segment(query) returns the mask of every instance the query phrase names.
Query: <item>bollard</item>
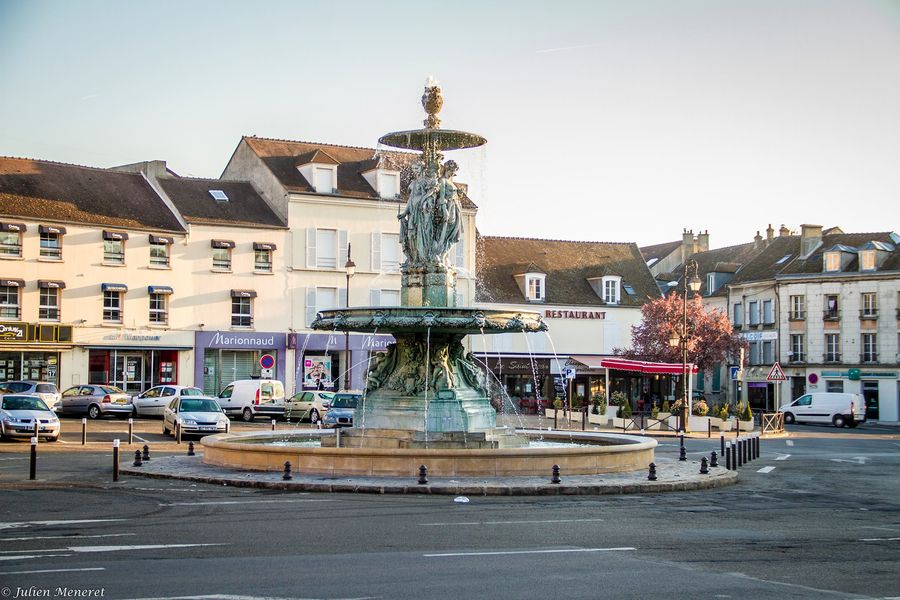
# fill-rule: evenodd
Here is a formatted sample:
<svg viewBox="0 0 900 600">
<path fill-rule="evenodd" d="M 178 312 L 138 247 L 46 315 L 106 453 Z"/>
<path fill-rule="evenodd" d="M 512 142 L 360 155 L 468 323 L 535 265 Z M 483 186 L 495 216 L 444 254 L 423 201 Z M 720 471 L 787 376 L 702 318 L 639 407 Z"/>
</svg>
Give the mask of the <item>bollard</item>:
<svg viewBox="0 0 900 600">
<path fill-rule="evenodd" d="M 558 429 L 558 409 L 554 409 L 554 414 L 553 429 Z"/>
<path fill-rule="evenodd" d="M 679 461 L 685 461 L 687 460 L 686 453 L 686 448 L 683 446 L 681 446 L 679 452 Z"/>
<path fill-rule="evenodd" d="M 749 450 L 750 440 L 750 435 L 743 437 L 743 460 L 744 464 L 748 464 L 751 458 Z"/>
<path fill-rule="evenodd" d="M 274 431 L 276 430 L 276 419 L 272 419 L 271 422 L 271 430 Z"/>
<path fill-rule="evenodd" d="M 709 419 L 707 420 L 708 426 L 708 438 L 711 438 L 711 420 Z"/>
<path fill-rule="evenodd" d="M 712 467 L 717 467 L 719 466 L 718 459 L 718 455 L 716 451 L 712 451 L 711 454 L 709 466 Z"/>
<path fill-rule="evenodd" d="M 736 442 L 730 442 L 730 450 L 731 462 L 732 470 L 737 470 L 738 466 L 737 459 L 737 446 Z"/>
<path fill-rule="evenodd" d="M 681 448 L 684 448 L 684 434 L 683 432 L 679 434 L 680 436 L 680 444 L 679 444 Z"/>
<path fill-rule="evenodd" d="M 284 463 L 284 471 L 282 477 L 283 480 L 291 480 L 292 478 L 291 468 L 291 464 L 289 460 Z"/>
<path fill-rule="evenodd" d="M 82 418 L 82 445 L 86 445 L 87 429 L 87 418 Z"/>
<path fill-rule="evenodd" d="M 144 462 L 146 462 L 150 461 L 150 450 L 149 446 L 145 444 L 143 447 L 143 454 L 142 458 Z"/>
<path fill-rule="evenodd" d="M 341 446 L 341 429 L 340 427 L 336 427 L 335 432 L 336 444 L 336 448 L 340 448 Z"/>
<path fill-rule="evenodd" d="M 740 430 L 740 419 L 738 418 L 736 418 L 736 438 L 741 436 L 740 435 L 741 431 Z"/>
<path fill-rule="evenodd" d="M 176 443 L 180 445 L 182 440 L 182 433 L 180 424 L 177 420 L 174 425 L 175 427 L 175 431 Z"/>
<path fill-rule="evenodd" d="M 725 448 L 724 454 L 726 462 L 726 470 L 732 470 L 732 465 L 731 446 L 729 442 Z"/>
<path fill-rule="evenodd" d="M 656 467 L 655 463 L 650 463 L 649 468 L 648 480 L 652 481 L 656 481 L 657 480 L 657 476 Z"/>
<path fill-rule="evenodd" d="M 736 463 L 737 467 L 743 466 L 744 462 L 744 455 L 742 445 L 743 438 L 739 438 L 736 442 L 735 446 L 736 450 Z"/>
<path fill-rule="evenodd" d="M 418 484 L 420 485 L 424 485 L 428 483 L 427 476 L 427 468 L 425 464 L 420 465 L 419 469 Z"/>
<path fill-rule="evenodd" d="M 554 464 L 552 467 L 551 484 L 560 484 L 561 481 L 560 476 L 560 468 L 558 464 Z"/>
<path fill-rule="evenodd" d="M 586 430 L 587 416 L 588 412 L 587 411 L 587 404 L 584 405 L 582 412 L 582 431 Z"/>
<path fill-rule="evenodd" d="M 135 450 L 134 455 L 134 459 L 133 466 L 136 467 L 140 467 L 144 464 L 142 462 L 141 451 L 139 450 Z"/>
<path fill-rule="evenodd" d="M 35 418 L 34 425 L 34 438 L 39 439 L 40 424 L 38 418 Z"/>
<path fill-rule="evenodd" d="M 118 483 L 119 477 L 119 455 L 120 439 L 113 439 L 113 481 Z"/>
<path fill-rule="evenodd" d="M 643 428 L 641 428 L 640 433 L 641 436 L 644 436 L 645 434 L 645 432 Z"/>
<path fill-rule="evenodd" d="M 708 464 L 707 458 L 705 456 L 701 458 L 700 474 L 707 474 L 709 473 Z"/>
<path fill-rule="evenodd" d="M 37 450 L 37 446 L 38 442 L 37 437 L 31 437 L 30 464 L 29 480 L 36 480 L 36 472 Z"/>
<path fill-rule="evenodd" d="M 725 454 L 725 433 L 724 431 L 720 431 L 720 454 L 723 455 Z"/>
<path fill-rule="evenodd" d="M 755 458 L 759 459 L 760 455 L 760 445 L 762 432 L 756 434 L 755 439 L 754 447 L 755 451 Z"/>
<path fill-rule="evenodd" d="M 192 440 L 188 445 L 188 449 L 187 456 L 195 456 L 194 444 Z"/>
<path fill-rule="evenodd" d="M 132 445 L 133 443 L 133 418 L 129 418 L 128 421 L 128 445 Z"/>
</svg>

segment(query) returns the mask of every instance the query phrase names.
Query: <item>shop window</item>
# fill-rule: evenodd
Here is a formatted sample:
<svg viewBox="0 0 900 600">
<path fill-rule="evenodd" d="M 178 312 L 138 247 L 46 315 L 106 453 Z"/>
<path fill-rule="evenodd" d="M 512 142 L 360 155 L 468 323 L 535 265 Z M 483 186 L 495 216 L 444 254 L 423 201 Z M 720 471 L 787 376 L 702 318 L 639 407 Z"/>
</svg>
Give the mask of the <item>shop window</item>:
<svg viewBox="0 0 900 600">
<path fill-rule="evenodd" d="M 4 280 L 0 286 L 0 319 L 11 320 L 19 320 L 21 311 L 20 302 L 20 291 L 21 287 L 17 281 L 8 280 Z"/>
<path fill-rule="evenodd" d="M 122 291 L 106 290 L 103 293 L 103 321 L 109 323 L 122 323 Z"/>
<path fill-rule="evenodd" d="M 40 320 L 60 321 L 60 289 L 56 287 L 41 287 L 39 297 L 39 312 L 38 316 Z"/>
<path fill-rule="evenodd" d="M 834 393 L 843 393 L 844 389 L 844 384 L 843 380 L 826 380 L 826 391 Z"/>
</svg>

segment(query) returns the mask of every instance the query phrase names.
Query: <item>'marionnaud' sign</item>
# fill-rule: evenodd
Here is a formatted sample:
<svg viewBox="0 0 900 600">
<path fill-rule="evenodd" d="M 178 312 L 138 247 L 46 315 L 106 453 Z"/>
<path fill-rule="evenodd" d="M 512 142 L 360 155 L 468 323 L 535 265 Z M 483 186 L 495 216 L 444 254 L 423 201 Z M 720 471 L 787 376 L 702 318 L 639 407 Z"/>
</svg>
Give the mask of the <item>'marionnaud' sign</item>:
<svg viewBox="0 0 900 600">
<path fill-rule="evenodd" d="M 260 332 L 231 332 L 216 331 L 212 332 L 197 332 L 197 347 L 229 349 L 281 349 L 285 348 L 286 335 L 282 333 Z"/>
<path fill-rule="evenodd" d="M 544 318 L 563 319 L 592 319 L 601 320 L 605 319 L 606 311 L 600 311 L 572 310 L 564 309 L 546 309 L 544 313 Z"/>
</svg>

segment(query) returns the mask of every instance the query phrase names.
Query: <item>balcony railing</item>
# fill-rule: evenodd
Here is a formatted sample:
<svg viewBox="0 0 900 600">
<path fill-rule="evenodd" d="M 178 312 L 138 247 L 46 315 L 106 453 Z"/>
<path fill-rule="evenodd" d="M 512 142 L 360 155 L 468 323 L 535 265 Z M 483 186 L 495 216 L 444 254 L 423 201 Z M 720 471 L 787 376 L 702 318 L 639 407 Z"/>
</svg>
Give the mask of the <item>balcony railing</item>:
<svg viewBox="0 0 900 600">
<path fill-rule="evenodd" d="M 789 321 L 802 321 L 806 319 L 806 311 L 793 311 L 789 313 Z"/>
<path fill-rule="evenodd" d="M 877 309 L 873 308 L 864 308 L 860 310 L 860 319 L 862 320 L 877 319 L 878 315 L 877 313 Z"/>
<path fill-rule="evenodd" d="M 832 310 L 826 309 L 823 313 L 823 320 L 828 321 L 840 321 L 840 311 L 836 309 Z"/>
</svg>

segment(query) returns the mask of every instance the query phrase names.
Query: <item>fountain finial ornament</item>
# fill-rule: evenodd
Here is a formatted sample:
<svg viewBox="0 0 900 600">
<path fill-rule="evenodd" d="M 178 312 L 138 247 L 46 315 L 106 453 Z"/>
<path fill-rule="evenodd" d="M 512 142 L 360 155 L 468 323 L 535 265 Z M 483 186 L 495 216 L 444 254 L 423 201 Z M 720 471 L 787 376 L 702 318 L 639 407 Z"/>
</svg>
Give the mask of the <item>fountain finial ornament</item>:
<svg viewBox="0 0 900 600">
<path fill-rule="evenodd" d="M 443 99 L 440 84 L 430 76 L 426 79 L 425 90 L 422 97 L 422 105 L 428 116 L 423 123 L 427 129 L 435 129 L 439 127 L 441 122 L 437 115 L 441 110 L 443 103 Z"/>
</svg>

